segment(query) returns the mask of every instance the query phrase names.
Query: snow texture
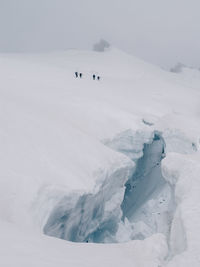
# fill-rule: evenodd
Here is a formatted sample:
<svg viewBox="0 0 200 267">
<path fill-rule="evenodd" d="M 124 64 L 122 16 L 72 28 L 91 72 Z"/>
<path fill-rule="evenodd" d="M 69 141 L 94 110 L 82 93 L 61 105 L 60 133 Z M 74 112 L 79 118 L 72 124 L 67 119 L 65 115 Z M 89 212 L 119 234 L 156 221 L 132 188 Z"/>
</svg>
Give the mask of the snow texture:
<svg viewBox="0 0 200 267">
<path fill-rule="evenodd" d="M 145 266 L 155 267 L 162 266 L 177 267 L 200 266 L 200 248 L 199 231 L 200 217 L 199 142 L 200 138 L 199 115 L 199 91 L 200 79 L 198 71 L 185 68 L 179 74 L 164 71 L 113 48 L 103 53 L 71 50 L 63 52 L 30 55 L 24 54 L 0 54 L 1 85 L 0 90 L 0 233 L 0 266 L 35 266 L 39 267 L 72 266 Z M 92 81 L 92 73 L 97 73 L 102 77 L 100 81 Z M 75 79 L 74 74 L 75 70 L 83 73 L 83 79 Z M 94 244 L 100 242 L 105 244 Z"/>
</svg>

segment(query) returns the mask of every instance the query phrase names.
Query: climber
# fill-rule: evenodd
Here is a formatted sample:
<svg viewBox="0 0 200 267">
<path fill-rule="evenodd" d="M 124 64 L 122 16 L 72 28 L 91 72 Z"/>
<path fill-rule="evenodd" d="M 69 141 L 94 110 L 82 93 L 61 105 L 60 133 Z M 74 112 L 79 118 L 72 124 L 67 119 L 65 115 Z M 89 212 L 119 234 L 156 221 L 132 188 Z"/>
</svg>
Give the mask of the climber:
<svg viewBox="0 0 200 267">
<path fill-rule="evenodd" d="M 94 73 L 93 75 L 93 80 L 97 79 L 96 78 L 96 75 Z"/>
<path fill-rule="evenodd" d="M 75 77 L 78 78 L 78 72 L 75 72 Z"/>
</svg>

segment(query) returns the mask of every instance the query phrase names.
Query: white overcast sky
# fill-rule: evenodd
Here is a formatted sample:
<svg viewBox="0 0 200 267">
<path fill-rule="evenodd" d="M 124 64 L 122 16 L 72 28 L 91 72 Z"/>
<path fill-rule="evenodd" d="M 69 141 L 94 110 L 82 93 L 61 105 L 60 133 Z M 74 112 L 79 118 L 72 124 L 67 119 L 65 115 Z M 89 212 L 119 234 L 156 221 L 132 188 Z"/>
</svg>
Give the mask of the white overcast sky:
<svg viewBox="0 0 200 267">
<path fill-rule="evenodd" d="M 200 0 L 94 0 L 0 0 L 0 52 L 25 52 L 68 49 L 68 48 L 85 49 L 91 49 L 94 42 L 101 38 L 108 40 L 111 44 L 145 60 L 165 67 L 169 67 L 179 61 L 192 66 L 196 66 L 200 67 Z"/>
</svg>

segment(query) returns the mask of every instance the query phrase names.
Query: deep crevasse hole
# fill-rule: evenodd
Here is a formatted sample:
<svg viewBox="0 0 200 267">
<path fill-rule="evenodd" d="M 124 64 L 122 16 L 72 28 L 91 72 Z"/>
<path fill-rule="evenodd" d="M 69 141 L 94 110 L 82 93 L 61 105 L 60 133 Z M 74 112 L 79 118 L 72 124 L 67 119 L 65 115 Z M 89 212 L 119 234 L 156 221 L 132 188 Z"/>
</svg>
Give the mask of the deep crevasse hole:
<svg viewBox="0 0 200 267">
<path fill-rule="evenodd" d="M 174 194 L 173 190 L 163 177 L 161 170 L 161 162 L 165 155 L 165 144 L 163 139 L 160 135 L 156 134 L 154 136 L 153 142 L 149 144 L 144 144 L 143 155 L 137 162 L 137 166 L 133 175 L 126 183 L 126 188 L 123 201 L 121 206 L 123 213 L 123 221 L 132 228 L 132 232 L 130 234 L 130 239 L 143 239 L 157 232 L 167 235 L 169 234 L 171 221 L 174 211 Z"/>
<path fill-rule="evenodd" d="M 144 144 L 142 157 L 136 160 L 136 168 L 133 174 L 127 181 L 125 185 L 125 192 L 120 182 L 126 171 L 126 169 L 122 169 L 113 174 L 109 179 L 109 184 L 103 184 L 101 188 L 97 194 L 86 194 L 78 197 L 74 204 L 69 203 L 68 198 L 64 198 L 55 208 L 52 212 L 44 228 L 44 233 L 48 235 L 75 242 L 87 242 L 104 243 L 123 242 L 135 239 L 143 239 L 157 232 L 164 233 L 167 237 L 170 230 L 170 226 L 174 210 L 174 198 L 173 189 L 167 183 L 162 176 L 161 169 L 161 161 L 164 156 L 165 144 L 163 139 L 159 134 L 155 133 L 151 144 Z M 113 186 L 112 182 L 116 181 L 117 179 L 119 183 Z M 113 202 L 118 203 L 111 208 Z"/>
</svg>

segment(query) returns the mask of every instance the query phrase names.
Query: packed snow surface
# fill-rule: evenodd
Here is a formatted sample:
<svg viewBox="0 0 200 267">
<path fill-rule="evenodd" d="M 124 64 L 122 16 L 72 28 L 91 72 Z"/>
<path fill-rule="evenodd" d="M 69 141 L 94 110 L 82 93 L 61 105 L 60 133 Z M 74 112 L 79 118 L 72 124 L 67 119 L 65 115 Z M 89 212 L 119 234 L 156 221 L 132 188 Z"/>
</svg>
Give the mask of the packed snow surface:
<svg viewBox="0 0 200 267">
<path fill-rule="evenodd" d="M 39 267 L 70 266 L 155 266 L 200 266 L 200 242 L 199 238 L 200 212 L 199 146 L 200 134 L 199 111 L 200 103 L 200 73 L 185 68 L 183 73 L 169 73 L 113 48 L 103 53 L 71 50 L 70 51 L 28 55 L 24 54 L 0 54 L 0 62 L 1 84 L 0 89 L 0 221 L 0 266 L 35 266 Z M 74 77 L 75 71 L 84 73 L 82 79 Z M 91 79 L 93 74 L 101 76 L 99 81 Z"/>
</svg>

